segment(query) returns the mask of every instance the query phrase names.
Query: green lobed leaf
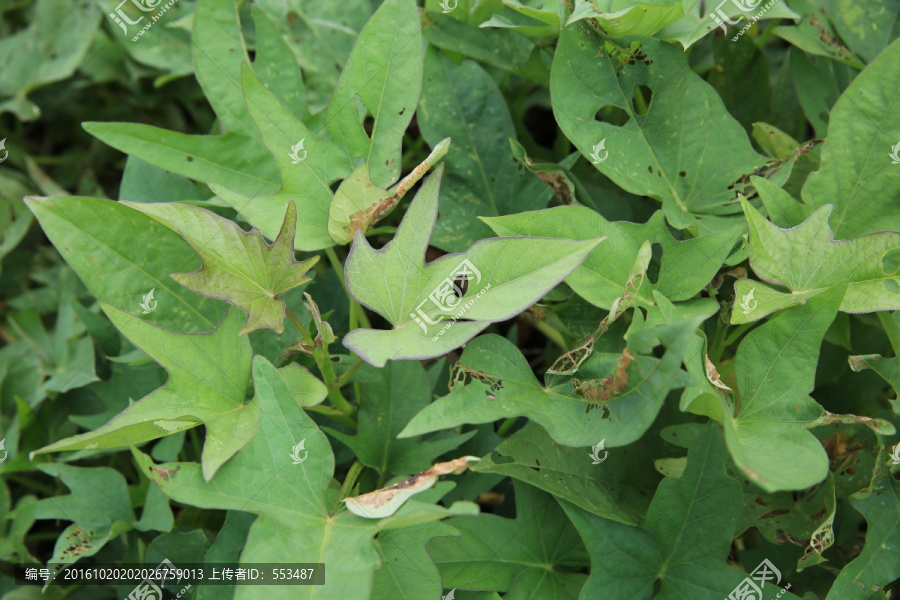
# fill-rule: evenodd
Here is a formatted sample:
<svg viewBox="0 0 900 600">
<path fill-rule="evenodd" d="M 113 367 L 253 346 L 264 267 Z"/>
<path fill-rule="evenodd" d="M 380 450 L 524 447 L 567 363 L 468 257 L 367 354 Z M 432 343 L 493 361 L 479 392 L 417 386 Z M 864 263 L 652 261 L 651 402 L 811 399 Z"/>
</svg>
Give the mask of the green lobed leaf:
<svg viewBox="0 0 900 600">
<path fill-rule="evenodd" d="M 296 404 L 277 370 L 264 358 L 256 357 L 252 366 L 260 414 L 260 430 L 245 449 L 223 466 L 211 481 L 204 478 L 199 465 L 192 463 L 167 463 L 156 466 L 145 454 L 135 453 L 141 469 L 173 500 L 202 508 L 238 510 L 259 515 L 252 525 L 240 559 L 244 563 L 277 562 L 307 563 L 324 562 L 328 567 L 325 586 L 236 586 L 235 600 L 287 599 L 296 600 L 368 600 L 372 590 L 373 573 L 379 562 L 372 539 L 379 529 L 424 522 L 461 512 L 471 512 L 468 507 L 455 506 L 449 510 L 427 505 L 425 513 L 419 516 L 421 504 L 409 502 L 393 517 L 379 521 L 364 519 L 338 508 L 337 489 L 331 485 L 334 466 L 334 458 L 326 436 Z M 303 442 L 304 461 L 296 464 L 291 450 Z"/>
<path fill-rule="evenodd" d="M 546 207 L 553 193 L 538 178 L 519 168 L 510 148 L 510 140 L 516 140 L 516 131 L 503 95 L 488 73 L 474 61 L 468 60 L 458 66 L 433 48 L 426 51 L 425 64 L 426 83 L 416 118 L 425 142 L 435 148 L 443 138 L 450 137 L 454 140 L 445 158 L 446 172 L 442 187 L 441 218 L 437 220 L 431 244 L 449 252 L 462 252 L 477 240 L 490 236 L 490 231 L 479 219 Z"/>
<path fill-rule="evenodd" d="M 131 405 L 107 423 L 94 431 L 70 437 L 41 448 L 36 454 L 66 450 L 123 447 L 162 437 L 203 424 L 207 427 L 202 457 L 204 478 L 210 479 L 223 464 L 251 440 L 256 432 L 259 415 L 256 401 L 244 402 L 245 391 L 250 375 L 251 354 L 249 339 L 238 336 L 241 317 L 238 311 L 228 310 L 216 330 L 207 334 L 178 334 L 165 331 L 105 303 L 101 303 L 104 311 L 119 331 L 167 370 L 169 377 L 165 385 Z"/>
<path fill-rule="evenodd" d="M 122 203 L 156 218 L 182 235 L 201 258 L 202 268 L 190 273 L 175 273 L 171 277 L 185 287 L 200 294 L 228 302 L 244 311 L 248 318 L 239 333 L 243 334 L 263 328 L 271 329 L 280 334 L 284 331 L 285 303 L 279 296 L 311 280 L 305 275 L 317 262 L 318 256 L 301 262 L 295 261 L 293 243 L 297 219 L 296 206 L 293 202 L 289 203 L 278 235 L 272 245 L 267 245 L 257 228 L 245 233 L 233 222 L 205 209 L 176 203 Z"/>
<path fill-rule="evenodd" d="M 639 332 L 634 340 L 647 352 L 657 338 L 667 345 L 667 350 L 662 359 L 635 355 L 627 366 L 619 367 L 620 355 L 595 353 L 578 374 L 599 389 L 608 389 L 611 385 L 604 378 L 619 378 L 619 389 L 609 395 L 609 399 L 591 400 L 576 395 L 571 378 L 550 381 L 544 386 L 536 378 L 524 357 L 514 344 L 496 335 L 481 336 L 468 344 L 460 359 L 462 373 L 473 377 L 468 384 L 454 386 L 450 394 L 431 404 L 413 418 L 400 435 L 406 437 L 469 423 L 486 423 L 502 418 L 525 416 L 545 428 L 555 442 L 568 446 L 590 447 L 605 438 L 607 447 L 622 446 L 639 439 L 652 424 L 669 390 L 691 384 L 691 378 L 680 369 L 687 343 L 700 321 L 696 318 Z"/>
<path fill-rule="evenodd" d="M 392 330 L 355 329 L 343 338 L 343 344 L 372 365 L 380 367 L 392 359 L 428 358 L 442 355 L 466 342 L 492 322 L 505 320 L 530 306 L 567 276 L 601 240 L 595 239 L 581 242 L 543 238 L 492 238 L 478 242 L 461 255 L 451 253 L 425 265 L 424 257 L 437 216 L 438 194 L 443 169 L 440 165 L 424 181 L 397 230 L 393 240 L 380 250 L 375 250 L 361 234 L 357 234 L 345 265 L 348 292 L 358 301 L 384 317 L 394 326 Z M 456 275 L 467 277 L 468 286 L 464 294 L 453 291 Z M 462 315 L 465 320 L 449 321 Z"/>
<path fill-rule="evenodd" d="M 602 589 L 605 597 L 642 599 L 661 598 L 691 598 L 695 600 L 723 600 L 742 580 L 744 576 L 726 563 L 741 504 L 740 485 L 726 474 L 724 466 L 727 456 L 720 434 L 710 426 L 690 446 L 686 468 L 680 477 L 666 478 L 657 489 L 646 518 L 640 527 L 619 523 L 588 513 L 564 500 L 559 501 L 585 542 L 591 561 L 591 573 L 579 600 L 601 598 L 595 592 Z M 764 593 L 773 595 L 779 589 L 767 582 Z M 793 594 L 787 593 L 782 598 L 797 599 Z"/>
<path fill-rule="evenodd" d="M 822 481 L 828 473 L 828 457 L 819 440 L 807 429 L 825 410 L 809 396 L 813 389 L 819 350 L 826 332 L 834 320 L 846 287 L 836 286 L 804 303 L 783 312 L 748 334 L 739 345 L 735 358 L 735 367 L 741 406 L 734 416 L 726 414 L 724 422 L 727 443 L 733 459 L 746 476 L 766 491 L 797 490 L 808 488 Z"/>
<path fill-rule="evenodd" d="M 656 283 L 643 282 L 634 300 L 637 305 L 647 307 L 655 304 L 652 292 L 657 291 L 672 301 L 688 300 L 705 288 L 715 276 L 740 236 L 742 228 L 738 225 L 715 234 L 678 241 L 669 232 L 661 211 L 656 212 L 647 223 L 609 222 L 590 208 L 575 206 L 562 206 L 540 211 L 483 219 L 499 236 L 546 236 L 584 241 L 603 235 L 607 240 L 591 252 L 581 265 L 566 278 L 566 282 L 577 293 L 590 303 L 608 310 L 625 294 L 632 275 L 632 267 L 638 259 L 646 242 L 658 244 L 662 247 L 662 257 Z"/>
<path fill-rule="evenodd" d="M 829 222 L 833 207 L 827 206 L 819 208 L 802 223 L 790 229 L 782 229 L 768 221 L 746 201 L 742 200 L 750 227 L 750 264 L 755 274 L 766 282 L 787 288 L 789 293 L 783 293 L 756 281 L 741 279 L 735 285 L 735 306 L 731 316 L 731 323 L 744 323 L 757 320 L 777 310 L 804 302 L 817 295 L 839 287 L 847 286 L 839 309 L 845 312 L 858 313 L 900 309 L 900 271 L 895 264 L 890 268 L 890 257 L 900 251 L 900 233 L 888 232 L 865 236 L 857 239 L 835 241 Z"/>
<path fill-rule="evenodd" d="M 221 318 L 224 305 L 193 293 L 179 285 L 168 276 L 174 270 L 197 266 L 197 258 L 187 243 L 175 232 L 151 218 L 118 202 L 94 198 L 71 197 L 59 198 L 43 198 L 29 197 L 26 203 L 55 247 L 97 299 L 122 309 L 139 313 L 143 296 L 153 290 L 158 309 L 146 315 L 144 319 L 167 329 L 182 331 L 212 330 Z"/>
<path fill-rule="evenodd" d="M 460 531 L 460 537 L 437 538 L 427 546 L 441 573 L 443 586 L 463 589 L 508 592 L 504 597 L 514 599 L 530 598 L 575 599 L 585 582 L 585 575 L 571 571 L 586 564 L 584 549 L 573 526 L 551 496 L 522 482 L 514 481 L 516 504 L 516 519 L 506 519 L 497 515 L 483 514 L 473 517 L 454 517 L 446 522 Z"/>
</svg>

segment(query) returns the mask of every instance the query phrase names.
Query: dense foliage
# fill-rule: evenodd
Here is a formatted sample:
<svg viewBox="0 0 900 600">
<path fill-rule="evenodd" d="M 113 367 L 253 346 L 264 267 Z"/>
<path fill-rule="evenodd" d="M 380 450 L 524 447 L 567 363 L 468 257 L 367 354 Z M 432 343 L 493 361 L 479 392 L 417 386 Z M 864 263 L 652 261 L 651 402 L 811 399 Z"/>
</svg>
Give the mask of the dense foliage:
<svg viewBox="0 0 900 600">
<path fill-rule="evenodd" d="M 115 565 L 325 563 L 325 585 L 166 585 L 167 597 L 251 600 L 513 600 L 752 599 L 887 600 L 900 587 L 900 178 L 900 0 L 646 0 L 345 0 L 125 0 L 9 0 L 0 11 L 0 600 L 134 598 L 134 584 L 16 582 L 13 566 Z"/>
</svg>

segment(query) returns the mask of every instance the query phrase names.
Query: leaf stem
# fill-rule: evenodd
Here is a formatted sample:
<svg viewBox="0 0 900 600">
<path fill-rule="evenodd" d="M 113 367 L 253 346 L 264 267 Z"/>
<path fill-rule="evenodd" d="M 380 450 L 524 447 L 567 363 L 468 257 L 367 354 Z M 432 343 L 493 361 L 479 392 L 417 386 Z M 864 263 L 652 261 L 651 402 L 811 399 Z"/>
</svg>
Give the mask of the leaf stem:
<svg viewBox="0 0 900 600">
<path fill-rule="evenodd" d="M 346 371 L 337 379 L 336 386 L 339 389 L 346 385 L 353 374 L 357 372 L 362 365 L 365 364 L 363 360 L 357 357 L 357 361 Z"/>
<path fill-rule="evenodd" d="M 357 424 L 355 421 L 339 410 L 331 406 L 319 405 L 305 406 L 304 409 L 312 412 L 316 412 L 343 424 L 355 429 L 357 428 Z"/>
<path fill-rule="evenodd" d="M 562 352 L 566 352 L 570 349 L 565 340 L 561 332 L 545 321 L 537 319 L 533 322 L 535 327 L 551 341 L 561 348 Z"/>
<path fill-rule="evenodd" d="M 518 420 L 518 417 L 513 417 L 505 420 L 500 426 L 497 431 L 497 435 L 500 437 L 504 437 Z"/>
<path fill-rule="evenodd" d="M 309 344 L 313 344 L 313 338 L 307 330 L 302 324 L 296 316 L 290 309 L 286 307 L 286 313 L 288 317 L 294 325 L 298 330 L 305 342 Z"/>
<path fill-rule="evenodd" d="M 360 474 L 365 467 L 356 459 L 351 466 L 343 483 L 338 497 L 336 502 L 340 502 L 349 495 L 357 481 Z"/>
</svg>

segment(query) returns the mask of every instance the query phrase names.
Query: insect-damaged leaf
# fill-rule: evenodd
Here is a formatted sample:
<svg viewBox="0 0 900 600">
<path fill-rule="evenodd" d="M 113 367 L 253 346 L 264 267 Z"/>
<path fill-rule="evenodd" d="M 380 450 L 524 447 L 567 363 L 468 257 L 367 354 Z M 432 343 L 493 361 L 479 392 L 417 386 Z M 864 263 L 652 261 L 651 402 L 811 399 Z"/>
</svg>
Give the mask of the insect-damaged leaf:
<svg viewBox="0 0 900 600">
<path fill-rule="evenodd" d="M 602 161 L 593 160 L 595 167 L 623 189 L 636 194 L 650 196 L 662 202 L 666 217 L 673 226 L 683 229 L 695 222 L 695 215 L 727 215 L 739 212 L 731 184 L 764 163 L 763 157 L 754 152 L 743 128 L 728 112 L 716 91 L 690 68 L 686 55 L 678 49 L 656 39 L 647 37 L 625 38 L 614 43 L 602 41 L 584 20 L 563 28 L 554 58 L 550 87 L 553 113 L 563 132 L 587 158 L 603 140 L 608 154 Z M 596 120 L 597 112 L 607 106 L 617 107 L 627 113 L 628 121 L 622 126 Z M 635 103 L 635 94 L 640 94 L 647 106 L 639 110 Z M 641 88 L 649 86 L 653 98 L 646 98 Z"/>
<path fill-rule="evenodd" d="M 647 223 L 610 222 L 595 211 L 581 206 L 561 206 L 544 210 L 482 219 L 500 236 L 548 236 L 567 239 L 584 240 L 604 236 L 608 239 L 590 253 L 581 265 L 568 276 L 566 281 L 579 295 L 592 304 L 608 310 L 625 294 L 632 275 L 630 269 L 640 255 L 643 244 L 649 241 L 661 245 L 662 253 L 659 275 L 654 283 L 647 281 L 643 282 L 634 300 L 635 304 L 646 308 L 655 304 L 651 292 L 656 290 L 672 301 L 689 300 L 710 283 L 740 236 L 742 227 L 736 226 L 720 232 L 682 241 L 676 240 L 669 231 L 661 211 L 656 212 Z"/>
<path fill-rule="evenodd" d="M 422 472 L 415 475 L 409 479 L 378 490 L 343 500 L 351 512 L 364 518 L 375 519 L 392 516 L 411 497 L 427 490 L 434 486 L 440 475 L 462 473 L 470 463 L 479 461 L 478 457 L 470 456 L 465 456 L 450 461 L 436 464 Z"/>
<path fill-rule="evenodd" d="M 746 201 L 742 201 L 750 227 L 750 264 L 755 274 L 764 281 L 786 287 L 790 293 L 786 294 L 757 281 L 742 279 L 735 284 L 735 305 L 730 322 L 737 324 L 757 320 L 777 310 L 802 302 L 829 289 L 846 285 L 846 291 L 840 305 L 840 311 L 855 313 L 900 309 L 900 268 L 893 256 L 900 254 L 900 232 L 886 232 L 865 236 L 857 239 L 835 241 L 829 223 L 832 206 L 822 206 L 801 224 L 791 229 L 781 229 L 768 221 Z"/>
<path fill-rule="evenodd" d="M 701 320 L 691 319 L 638 332 L 633 341 L 647 353 L 658 337 L 668 348 L 662 359 L 646 356 L 634 356 L 626 366 L 616 354 L 595 354 L 579 369 L 580 385 L 570 377 L 549 380 L 545 386 L 534 375 L 526 359 L 512 342 L 495 335 L 481 336 L 467 345 L 460 359 L 460 372 L 472 378 L 466 385 L 456 384 L 450 394 L 432 403 L 413 418 L 399 436 L 406 437 L 454 427 L 466 423 L 484 423 L 503 418 L 525 416 L 542 426 L 558 444 L 587 447 L 604 438 L 608 448 L 628 444 L 640 438 L 656 417 L 667 394 L 671 389 L 689 385 L 692 379 L 680 369 L 687 344 Z M 576 384 L 582 391 L 577 395 Z"/>
<path fill-rule="evenodd" d="M 167 463 L 156 466 L 146 454 L 134 454 L 143 471 L 173 500 L 202 508 L 238 510 L 257 514 L 240 557 L 242 563 L 307 563 L 324 562 L 327 566 L 325 586 L 236 586 L 235 600 L 368 600 L 371 594 L 373 573 L 379 562 L 372 539 L 379 530 L 434 520 L 455 514 L 470 514 L 477 508 L 470 503 L 456 503 L 449 509 L 411 500 L 392 517 L 377 521 L 364 519 L 342 509 L 337 500 L 339 491 L 332 483 L 335 461 L 327 437 L 297 405 L 279 373 L 266 359 L 256 356 L 253 363 L 253 376 L 261 415 L 259 432 L 245 449 L 223 466 L 211 481 L 204 481 L 199 465 L 192 463 Z M 306 458 L 299 464 L 292 460 L 290 450 L 305 439 Z"/>
<path fill-rule="evenodd" d="M 238 335 L 241 318 L 239 311 L 229 309 L 216 329 L 209 334 L 177 334 L 160 329 L 105 303 L 100 303 L 108 317 L 122 334 L 167 370 L 169 378 L 165 385 L 129 406 L 106 424 L 91 432 L 72 436 L 39 449 L 36 453 L 54 452 L 67 450 L 123 447 L 169 435 L 202 424 L 206 425 L 206 439 L 202 453 L 203 474 L 206 479 L 211 478 L 220 466 L 251 440 L 256 432 L 258 415 L 256 402 L 244 403 L 245 390 L 250 376 L 251 351 L 249 338 Z"/>
<path fill-rule="evenodd" d="M 397 230 L 394 239 L 380 250 L 374 250 L 361 234 L 355 238 L 345 269 L 348 290 L 358 301 L 386 318 L 394 327 L 390 330 L 357 329 L 350 332 L 343 340 L 344 345 L 374 366 L 382 366 L 392 359 L 428 358 L 442 355 L 466 342 L 492 322 L 505 320 L 530 306 L 567 276 L 602 239 L 576 241 L 542 238 L 492 238 L 478 241 L 463 254 L 449 254 L 425 265 L 424 256 L 437 217 L 439 188 L 444 167 L 440 165 L 424 181 Z M 467 289 L 463 292 L 456 280 L 467 279 Z"/>
<path fill-rule="evenodd" d="M 185 287 L 200 294 L 226 301 L 247 313 L 247 319 L 239 334 L 243 334 L 262 328 L 268 328 L 280 333 L 284 331 L 285 303 L 277 296 L 311 280 L 305 276 L 319 258 L 314 257 L 301 262 L 295 261 L 293 243 L 297 217 L 295 204 L 290 202 L 277 238 L 271 246 L 267 245 L 257 228 L 245 233 L 233 222 L 205 209 L 176 203 L 125 203 L 131 207 L 155 217 L 182 235 L 200 256 L 203 263 L 200 269 L 191 273 L 176 273 L 171 276 Z"/>
<path fill-rule="evenodd" d="M 900 484 L 883 465 L 878 467 L 870 487 L 852 496 L 850 502 L 866 519 L 867 527 L 865 546 L 860 554 L 842 570 L 828 594 L 826 600 L 868 600 L 873 590 L 883 589 L 900 575 L 900 563 L 896 559 L 895 549 L 900 545 Z M 881 461 L 887 459 L 880 454 Z"/>
<path fill-rule="evenodd" d="M 426 173 L 435 164 L 446 154 L 451 140 L 447 138 L 438 143 L 428 157 L 405 178 L 388 190 L 374 184 L 370 178 L 370 166 L 365 163 L 356 168 L 341 184 L 335 194 L 330 206 L 328 224 L 328 232 L 334 241 L 342 245 L 352 241 L 357 231 L 365 232 L 375 223 L 388 215 L 405 195 Z"/>
</svg>

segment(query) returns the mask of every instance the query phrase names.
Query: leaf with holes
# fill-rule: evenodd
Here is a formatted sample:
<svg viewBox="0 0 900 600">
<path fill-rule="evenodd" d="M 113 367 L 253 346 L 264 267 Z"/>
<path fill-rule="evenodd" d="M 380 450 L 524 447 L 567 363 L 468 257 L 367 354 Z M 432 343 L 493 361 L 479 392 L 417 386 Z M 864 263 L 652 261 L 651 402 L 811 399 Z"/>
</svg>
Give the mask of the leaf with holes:
<svg viewBox="0 0 900 600">
<path fill-rule="evenodd" d="M 357 234 L 346 263 L 346 280 L 349 293 L 358 301 L 381 315 L 394 326 L 389 330 L 356 329 L 345 336 L 342 343 L 372 365 L 381 367 L 390 359 L 428 358 L 442 355 L 466 342 L 492 322 L 505 320 L 530 306 L 568 275 L 601 240 L 572 241 L 547 238 L 491 238 L 477 242 L 462 255 L 448 254 L 426 265 L 424 257 L 437 217 L 439 188 L 443 169 L 440 165 L 424 182 L 413 200 L 392 241 L 376 251 L 361 234 Z M 462 281 L 467 282 L 467 290 L 461 290 Z"/>
<path fill-rule="evenodd" d="M 712 87 L 690 69 L 686 56 L 678 49 L 652 38 L 638 37 L 606 42 L 583 21 L 578 21 L 562 31 L 554 59 L 550 87 L 553 112 L 563 132 L 586 157 L 590 157 L 596 168 L 625 190 L 661 201 L 667 218 L 674 227 L 684 228 L 696 222 L 697 218 L 739 213 L 732 184 L 764 164 L 764 159 L 753 150 L 744 130 L 727 112 L 722 100 Z M 597 112 L 609 106 L 624 112 L 627 121 L 624 125 L 596 120 Z M 595 150 L 604 141 L 605 149 Z"/>
</svg>

